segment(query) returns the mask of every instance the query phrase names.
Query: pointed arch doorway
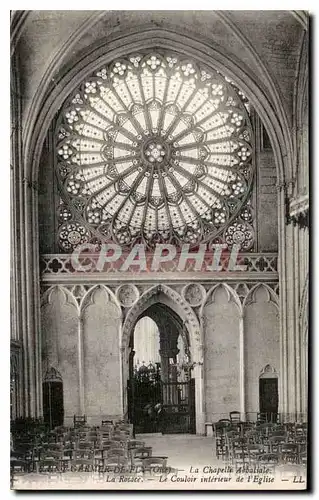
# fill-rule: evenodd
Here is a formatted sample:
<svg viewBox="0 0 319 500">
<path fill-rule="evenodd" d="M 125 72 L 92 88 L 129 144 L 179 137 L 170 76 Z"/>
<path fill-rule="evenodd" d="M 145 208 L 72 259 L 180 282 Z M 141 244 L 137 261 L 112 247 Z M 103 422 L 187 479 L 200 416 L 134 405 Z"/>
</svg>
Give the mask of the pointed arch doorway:
<svg viewBox="0 0 319 500">
<path fill-rule="evenodd" d="M 168 305 L 159 302 L 151 305 L 141 313 L 132 329 L 129 341 L 130 354 L 129 359 L 128 402 L 128 413 L 137 433 L 152 432 L 160 432 L 164 434 L 177 433 L 196 433 L 195 404 L 195 381 L 192 375 L 192 367 L 188 333 L 181 319 Z M 138 327 L 144 318 L 149 318 L 157 327 L 157 335 L 149 336 L 148 341 L 153 347 L 146 352 L 147 333 Z M 143 333 L 143 345 L 140 340 L 141 333 Z M 139 359 L 147 356 L 155 359 Z"/>
</svg>

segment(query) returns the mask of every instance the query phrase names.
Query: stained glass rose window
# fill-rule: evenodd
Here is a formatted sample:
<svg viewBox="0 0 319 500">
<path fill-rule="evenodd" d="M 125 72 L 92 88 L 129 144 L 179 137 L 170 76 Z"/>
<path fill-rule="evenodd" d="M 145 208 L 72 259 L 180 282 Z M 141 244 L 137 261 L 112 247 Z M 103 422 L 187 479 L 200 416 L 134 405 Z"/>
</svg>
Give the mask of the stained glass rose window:
<svg viewBox="0 0 319 500">
<path fill-rule="evenodd" d="M 139 241 L 151 245 L 157 242 L 187 242 L 196 244 L 213 238 L 225 230 L 243 208 L 253 177 L 252 148 L 252 135 L 247 100 L 234 84 L 216 71 L 199 66 L 195 62 L 170 54 L 151 53 L 128 56 L 102 68 L 86 79 L 64 104 L 57 121 L 56 165 L 63 201 L 89 233 L 101 239 L 129 245 Z"/>
</svg>

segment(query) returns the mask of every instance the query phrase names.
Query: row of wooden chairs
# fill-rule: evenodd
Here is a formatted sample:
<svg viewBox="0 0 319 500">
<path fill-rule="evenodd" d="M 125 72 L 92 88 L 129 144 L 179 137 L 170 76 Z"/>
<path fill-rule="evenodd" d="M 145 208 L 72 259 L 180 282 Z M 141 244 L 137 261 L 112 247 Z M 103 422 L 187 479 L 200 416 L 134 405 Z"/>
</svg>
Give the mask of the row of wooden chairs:
<svg viewBox="0 0 319 500">
<path fill-rule="evenodd" d="M 166 469 L 167 457 L 153 457 L 151 447 L 146 447 L 144 441 L 132 439 L 132 426 L 125 421 L 107 422 L 103 421 L 101 427 L 91 427 L 86 425 L 86 420 L 82 419 L 81 423 L 75 422 L 74 428 L 58 427 L 48 433 L 41 435 L 41 439 L 34 439 L 30 435 L 28 441 L 24 435 L 23 441 L 16 442 L 15 450 L 11 452 L 11 475 L 32 473 L 43 474 L 59 474 L 67 472 L 97 472 L 101 473 L 119 470 L 122 472 L 140 469 L 144 474 L 149 472 L 154 467 Z"/>
<path fill-rule="evenodd" d="M 221 420 L 215 427 L 215 435 L 216 457 L 225 460 L 230 460 L 232 463 L 237 462 L 246 462 L 250 464 L 257 462 L 274 461 L 278 463 L 290 463 L 305 464 L 307 459 L 307 428 L 306 424 L 285 425 L 275 424 L 263 424 L 259 425 L 248 423 L 243 423 L 239 426 Z"/>
</svg>

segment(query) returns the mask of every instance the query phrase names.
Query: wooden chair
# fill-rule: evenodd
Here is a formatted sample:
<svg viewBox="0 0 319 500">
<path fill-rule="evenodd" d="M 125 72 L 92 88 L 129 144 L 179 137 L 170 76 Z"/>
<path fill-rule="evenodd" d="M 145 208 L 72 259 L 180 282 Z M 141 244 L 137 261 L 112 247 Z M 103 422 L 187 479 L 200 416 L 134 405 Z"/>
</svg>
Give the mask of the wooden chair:
<svg viewBox="0 0 319 500">
<path fill-rule="evenodd" d="M 76 445 L 76 449 L 79 450 L 93 450 L 94 446 L 94 442 L 92 442 L 87 440 L 83 441 L 85 440 L 81 441 L 78 441 Z"/>
<path fill-rule="evenodd" d="M 102 431 L 98 433 L 98 437 L 97 441 L 99 442 L 109 440 L 111 439 L 111 434 L 108 432 L 107 432 Z"/>
<path fill-rule="evenodd" d="M 252 431 L 248 431 L 245 435 L 246 441 L 247 439 L 247 444 L 260 444 L 260 442 L 261 442 L 259 433 L 255 430 L 250 430 Z"/>
<path fill-rule="evenodd" d="M 247 444 L 247 448 L 248 462 L 251 466 L 252 465 L 258 464 L 259 458 L 263 453 L 263 448 L 261 444 L 255 443 L 253 444 Z"/>
<path fill-rule="evenodd" d="M 111 440 L 114 444 L 115 442 L 120 443 L 120 444 L 123 448 L 127 446 L 128 441 L 125 437 L 116 435 L 114 436 L 112 436 Z"/>
<path fill-rule="evenodd" d="M 10 459 L 15 460 L 13 459 L 17 460 L 24 461 L 26 456 L 26 454 L 25 450 L 19 450 L 15 449 L 17 450 L 11 451 L 10 455 Z"/>
<path fill-rule="evenodd" d="M 106 454 L 107 458 L 116 457 L 120 457 L 127 458 L 127 454 L 125 449 L 121 448 L 111 448 L 107 450 L 106 449 Z"/>
<path fill-rule="evenodd" d="M 72 459 L 86 459 L 90 460 L 94 458 L 94 450 L 92 449 L 76 449 L 72 451 Z"/>
<path fill-rule="evenodd" d="M 133 448 L 131 451 L 131 463 L 135 468 L 140 467 L 141 467 L 141 471 L 142 470 L 144 466 L 143 464 L 143 460 L 152 456 L 152 447 L 148 447 L 142 446 L 144 447 Z"/>
<path fill-rule="evenodd" d="M 240 412 L 238 411 L 231 411 L 229 414 L 230 419 L 231 423 L 235 423 L 240 422 L 241 418 L 240 420 Z"/>
<path fill-rule="evenodd" d="M 102 420 L 101 425 L 103 426 L 101 427 L 106 426 L 113 426 L 113 420 Z"/>
<path fill-rule="evenodd" d="M 136 448 L 145 447 L 145 442 L 140 440 L 129 440 L 127 443 L 128 450 L 130 450 Z"/>
<path fill-rule="evenodd" d="M 297 464 L 299 461 L 298 449 L 298 445 L 293 443 L 283 443 L 281 444 L 280 453 L 280 463 L 290 463 Z"/>
<path fill-rule="evenodd" d="M 74 428 L 84 427 L 82 426 L 86 425 L 87 420 L 85 415 L 74 415 L 73 422 L 74 420 Z"/>
<path fill-rule="evenodd" d="M 261 453 L 263 454 L 259 455 L 258 460 L 259 464 L 267 465 L 269 467 L 276 467 L 279 463 L 279 454 L 273 453 Z"/>
<path fill-rule="evenodd" d="M 24 473 L 28 471 L 28 464 L 25 460 L 13 458 L 11 458 L 10 461 L 10 468 L 12 473 L 15 474 L 20 473 Z"/>
<path fill-rule="evenodd" d="M 249 460 L 247 444 L 247 441 L 243 438 L 235 438 L 233 441 L 229 450 L 229 457 L 232 463 L 233 464 L 237 467 L 238 466 L 247 464 Z"/>
<path fill-rule="evenodd" d="M 47 450 L 56 451 L 63 451 L 64 447 L 64 446 L 63 442 L 57 442 L 53 443 L 48 443 L 47 447 L 46 448 Z"/>
<path fill-rule="evenodd" d="M 158 475 L 162 475 L 166 473 L 167 473 L 167 457 L 166 457 L 151 456 L 146 458 L 142 459 L 142 464 L 144 476 L 145 474 Z"/>
<path fill-rule="evenodd" d="M 286 436 L 284 435 L 275 435 L 277 436 L 273 436 L 269 437 L 269 452 L 272 453 L 280 453 L 281 451 L 281 445 L 286 443 Z"/>
<path fill-rule="evenodd" d="M 119 441 L 107 440 L 103 440 L 103 449 L 107 450 L 112 448 L 116 448 L 123 449 L 122 443 Z M 100 442 L 100 447 L 101 449 L 102 445 Z"/>
<path fill-rule="evenodd" d="M 59 474 L 63 471 L 64 467 L 62 462 L 61 461 L 60 457 L 46 456 L 45 456 L 40 459 L 38 463 L 36 463 L 36 472 L 41 474 L 44 473 L 50 474 L 54 473 L 55 474 Z"/>
<path fill-rule="evenodd" d="M 124 432 L 130 436 L 131 438 L 133 434 L 133 425 L 131 424 L 119 424 L 121 425 L 116 425 L 114 429 L 116 431 Z"/>
<path fill-rule="evenodd" d="M 231 422 L 227 420 L 226 422 L 222 421 L 223 422 L 217 422 L 215 425 L 215 446 L 216 458 L 218 459 L 223 458 L 221 459 L 226 459 L 228 452 L 228 448 L 226 440 L 226 432 Z"/>
<path fill-rule="evenodd" d="M 128 469 L 129 466 L 128 459 L 124 457 L 120 456 L 114 456 L 116 455 L 108 457 L 104 460 L 103 472 L 115 472 L 120 470 L 124 472 L 125 469 Z"/>
<path fill-rule="evenodd" d="M 95 470 L 95 466 L 94 459 L 88 459 L 76 458 L 78 459 L 73 459 L 71 462 L 71 471 L 74 472 L 87 472 L 91 473 Z"/>
<path fill-rule="evenodd" d="M 299 463 L 303 465 L 307 466 L 307 451 L 305 451 L 299 454 Z"/>
</svg>

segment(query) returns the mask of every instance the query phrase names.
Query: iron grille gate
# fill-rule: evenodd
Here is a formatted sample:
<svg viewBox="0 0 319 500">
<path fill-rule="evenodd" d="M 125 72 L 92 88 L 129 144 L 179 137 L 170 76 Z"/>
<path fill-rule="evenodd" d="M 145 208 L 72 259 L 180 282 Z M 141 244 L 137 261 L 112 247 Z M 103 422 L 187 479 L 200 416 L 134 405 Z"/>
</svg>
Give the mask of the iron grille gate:
<svg viewBox="0 0 319 500">
<path fill-rule="evenodd" d="M 163 407 L 162 428 L 162 432 L 166 434 L 175 433 L 196 433 L 195 418 L 195 379 L 190 380 L 185 382 L 162 382 L 162 401 Z"/>
<path fill-rule="evenodd" d="M 128 413 L 129 419 L 133 424 L 135 433 L 155 433 L 162 432 L 163 434 L 178 433 L 195 433 L 195 379 L 183 382 L 162 382 L 159 377 L 145 371 L 136 375 L 128 381 Z"/>
</svg>

